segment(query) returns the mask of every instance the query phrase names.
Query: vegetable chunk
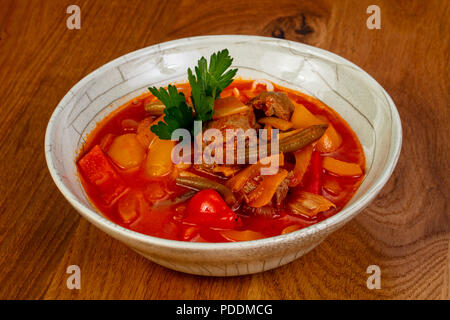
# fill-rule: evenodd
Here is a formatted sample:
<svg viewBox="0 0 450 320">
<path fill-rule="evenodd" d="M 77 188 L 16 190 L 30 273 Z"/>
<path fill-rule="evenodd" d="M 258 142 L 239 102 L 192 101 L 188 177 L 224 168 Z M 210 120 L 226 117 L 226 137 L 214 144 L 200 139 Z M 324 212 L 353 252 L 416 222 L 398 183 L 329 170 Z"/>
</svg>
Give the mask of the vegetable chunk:
<svg viewBox="0 0 450 320">
<path fill-rule="evenodd" d="M 126 184 L 110 163 L 100 147 L 97 145 L 90 150 L 78 163 L 81 171 L 85 179 L 94 185 L 99 194 L 100 197 L 106 205 L 110 205 L 124 193 L 127 189 Z"/>
<path fill-rule="evenodd" d="M 310 162 L 313 151 L 313 147 L 310 145 L 294 153 L 295 159 L 295 166 L 293 172 L 293 177 L 291 178 L 289 186 L 294 187 L 301 183 L 304 175 L 306 172 Z"/>
<path fill-rule="evenodd" d="M 262 207 L 266 205 L 270 202 L 278 187 L 288 174 L 288 171 L 284 170 L 285 169 L 280 169 L 278 173 L 274 175 L 270 175 L 264 176 L 262 182 L 258 185 L 256 189 L 251 192 L 248 196 L 248 205 L 257 208 Z"/>
<path fill-rule="evenodd" d="M 159 177 L 169 173 L 173 167 L 173 163 L 171 157 L 172 148 L 175 144 L 175 142 L 171 140 L 163 140 L 156 137 L 151 145 L 150 145 L 145 164 L 145 173 L 150 177 Z"/>
<path fill-rule="evenodd" d="M 233 242 L 240 241 L 249 241 L 256 240 L 264 238 L 264 236 L 262 233 L 250 230 L 236 231 L 238 230 L 225 230 L 220 232 L 221 235 L 228 240 Z"/>
<path fill-rule="evenodd" d="M 337 208 L 334 204 L 321 195 L 315 194 L 309 192 L 301 191 L 294 196 L 292 200 L 288 204 L 288 206 L 294 214 L 300 214 L 312 217 L 316 216 L 319 213 L 327 210 L 331 208 Z"/>
<path fill-rule="evenodd" d="M 324 157 L 323 164 L 324 169 L 330 172 L 340 176 L 361 176 L 363 172 L 362 171 L 361 167 L 357 164 L 338 160 L 331 157 Z"/>
<path fill-rule="evenodd" d="M 143 193 L 136 191 L 132 191 L 134 192 L 130 192 L 121 198 L 118 203 L 118 212 L 120 217 L 124 223 L 130 223 L 137 219 L 140 215 L 150 211 L 150 207 L 144 198 Z"/>
<path fill-rule="evenodd" d="M 234 96 L 230 96 L 228 97 L 216 99 L 214 105 L 214 110 L 213 119 L 217 119 L 240 113 L 245 113 L 249 111 L 249 107 L 242 103 L 239 99 Z"/>
<path fill-rule="evenodd" d="M 204 189 L 193 196 L 189 201 L 187 208 L 187 214 L 186 221 L 192 223 L 202 226 L 221 228 L 227 229 L 230 228 L 234 228 L 241 223 L 238 217 L 227 205 L 218 192 L 212 189 Z"/>
<path fill-rule="evenodd" d="M 115 163 L 120 167 L 124 169 L 129 169 L 137 167 L 141 164 L 145 156 L 145 150 L 137 138 L 136 134 L 130 133 L 116 137 L 112 143 L 108 151 L 108 154 Z"/>
</svg>

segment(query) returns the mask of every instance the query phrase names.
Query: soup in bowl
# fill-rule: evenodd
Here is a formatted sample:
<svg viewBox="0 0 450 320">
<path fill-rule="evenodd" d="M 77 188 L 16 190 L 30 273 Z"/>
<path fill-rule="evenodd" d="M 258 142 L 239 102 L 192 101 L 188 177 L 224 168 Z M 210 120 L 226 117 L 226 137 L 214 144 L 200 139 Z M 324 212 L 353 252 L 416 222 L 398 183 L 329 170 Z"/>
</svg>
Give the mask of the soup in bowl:
<svg viewBox="0 0 450 320">
<path fill-rule="evenodd" d="M 98 227 L 156 263 L 184 272 L 206 275 L 236 275 L 264 271 L 292 261 L 316 246 L 330 233 L 351 219 L 374 198 L 391 174 L 399 154 L 401 142 L 401 126 L 395 106 L 385 91 L 366 73 L 346 60 L 322 50 L 295 43 L 257 37 L 218 36 L 183 39 L 140 50 L 113 61 L 81 80 L 63 99 L 50 120 L 46 137 L 46 156 L 51 174 L 62 193 L 79 212 Z"/>
</svg>

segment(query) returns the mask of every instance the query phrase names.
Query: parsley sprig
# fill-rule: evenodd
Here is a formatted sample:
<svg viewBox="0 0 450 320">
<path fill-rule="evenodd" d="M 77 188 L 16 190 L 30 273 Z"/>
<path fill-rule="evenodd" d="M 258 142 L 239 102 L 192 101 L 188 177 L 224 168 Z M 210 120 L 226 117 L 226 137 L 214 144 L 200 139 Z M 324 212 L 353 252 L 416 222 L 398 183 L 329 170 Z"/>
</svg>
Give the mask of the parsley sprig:
<svg viewBox="0 0 450 320">
<path fill-rule="evenodd" d="M 155 133 L 160 139 L 169 140 L 171 139 L 172 132 L 178 128 L 188 128 L 192 127 L 194 119 L 191 108 L 187 105 L 185 97 L 183 93 L 177 91 L 176 86 L 169 85 L 167 90 L 161 87 L 159 91 L 154 87 L 149 88 L 150 92 L 166 106 L 164 110 L 164 122 L 161 121 L 151 127 L 151 131 Z"/>
<path fill-rule="evenodd" d="M 178 128 L 192 129 L 194 119 L 195 120 L 207 121 L 211 119 L 214 113 L 214 102 L 225 88 L 230 85 L 237 72 L 237 69 L 226 70 L 231 66 L 233 60 L 230 56 L 228 50 L 225 49 L 211 55 L 209 63 L 209 68 L 206 58 L 202 57 L 195 68 L 195 75 L 189 67 L 188 72 L 188 78 L 191 88 L 191 99 L 195 113 L 195 118 L 192 113 L 192 109 L 187 105 L 184 94 L 177 91 L 176 87 L 169 85 L 168 90 L 161 88 L 158 90 L 154 87 L 148 89 L 167 107 L 164 110 L 164 121 L 152 126 L 151 131 L 155 133 L 160 139 L 171 139 L 172 132 Z"/>
</svg>

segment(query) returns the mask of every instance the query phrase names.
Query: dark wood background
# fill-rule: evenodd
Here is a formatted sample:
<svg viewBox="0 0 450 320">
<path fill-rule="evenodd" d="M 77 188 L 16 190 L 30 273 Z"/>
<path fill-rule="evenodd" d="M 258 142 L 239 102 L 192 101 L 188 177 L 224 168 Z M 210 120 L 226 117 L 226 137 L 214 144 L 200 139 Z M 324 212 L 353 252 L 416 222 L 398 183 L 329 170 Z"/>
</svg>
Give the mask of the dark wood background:
<svg viewBox="0 0 450 320">
<path fill-rule="evenodd" d="M 130 299 L 180 298 L 193 299 L 280 299 L 341 298 L 358 299 L 425 298 L 429 299 L 450 298 L 449 136 L 449 63 L 450 1 L 269 1 L 263 0 L 247 1 L 141 1 L 57 0 L 49 1 L 0 0 L 0 299 Z M 48 172 L 44 157 L 44 134 L 49 117 L 61 98 L 78 80 L 110 60 L 137 49 L 168 40 L 191 36 L 214 34 L 245 34 L 281 37 L 323 48 L 349 59 L 370 73 L 390 94 L 398 107 L 402 121 L 404 138 L 402 153 L 394 174 L 376 200 L 361 214 L 307 255 L 283 267 L 255 275 L 232 278 L 209 278 L 178 273 L 153 264 L 94 227 L 78 215 L 58 191 Z M 82 290 L 68 290 L 66 268 L 73 263 L 81 267 Z M 366 7 L 375 3 L 381 8 L 381 30 L 368 30 Z M 66 9 L 72 3 L 81 7 L 81 30 L 68 30 Z M 381 267 L 381 290 L 368 290 L 366 268 L 373 264 Z"/>
</svg>

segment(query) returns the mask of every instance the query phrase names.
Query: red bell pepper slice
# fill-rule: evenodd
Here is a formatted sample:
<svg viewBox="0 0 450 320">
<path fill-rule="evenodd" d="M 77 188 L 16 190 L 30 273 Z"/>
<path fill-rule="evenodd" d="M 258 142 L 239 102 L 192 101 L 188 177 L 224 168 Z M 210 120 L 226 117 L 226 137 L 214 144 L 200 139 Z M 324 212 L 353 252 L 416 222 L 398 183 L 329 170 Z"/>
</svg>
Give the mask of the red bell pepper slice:
<svg viewBox="0 0 450 320">
<path fill-rule="evenodd" d="M 320 194 L 321 192 L 322 167 L 322 156 L 321 156 L 319 151 L 313 151 L 311 158 L 310 169 L 310 179 L 309 183 L 306 187 L 306 191 L 316 194 Z"/>
<path fill-rule="evenodd" d="M 106 205 L 110 205 L 122 195 L 127 189 L 126 183 L 124 181 L 119 175 L 109 161 L 106 156 L 98 145 L 95 145 L 78 163 L 81 171 L 84 177 L 98 192 L 100 197 Z"/>
</svg>

